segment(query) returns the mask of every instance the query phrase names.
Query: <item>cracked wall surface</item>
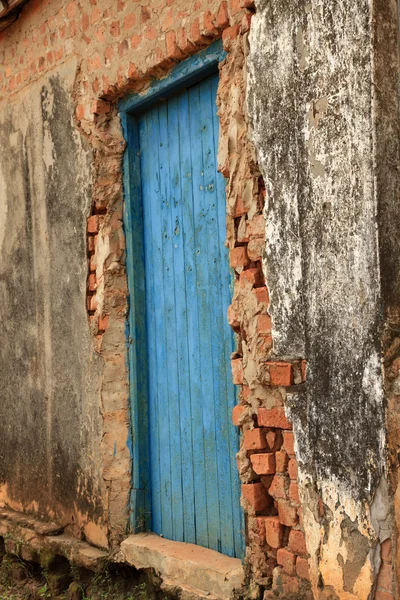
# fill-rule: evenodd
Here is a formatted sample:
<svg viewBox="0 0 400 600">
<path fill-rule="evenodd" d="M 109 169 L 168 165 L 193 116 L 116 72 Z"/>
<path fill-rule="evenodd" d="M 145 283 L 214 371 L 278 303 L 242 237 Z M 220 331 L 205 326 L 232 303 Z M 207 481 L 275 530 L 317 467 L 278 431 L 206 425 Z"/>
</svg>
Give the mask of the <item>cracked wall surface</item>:
<svg viewBox="0 0 400 600">
<path fill-rule="evenodd" d="M 385 284 L 383 273 L 390 264 L 392 280 L 398 281 L 398 262 L 392 249 L 384 251 L 394 236 L 387 231 L 388 223 L 379 211 L 394 211 L 397 201 L 393 174 L 381 173 L 385 158 L 379 136 L 388 141 L 397 128 L 397 98 L 394 92 L 391 119 L 386 101 L 395 83 L 397 5 L 364 0 L 330 4 L 277 1 L 273 3 L 259 1 L 251 29 L 248 86 L 248 106 L 259 163 L 266 184 L 266 248 L 264 268 L 270 291 L 274 353 L 278 359 L 307 359 L 307 381 L 303 389 L 297 391 L 289 409 L 294 427 L 305 528 L 314 598 L 372 598 L 380 582 L 377 578 L 381 560 L 381 543 L 391 537 L 392 504 L 386 478 L 386 439 L 384 383 L 381 359 L 382 306 L 399 302 L 395 283 Z M 377 86 L 378 79 L 383 83 L 392 82 L 387 89 Z M 389 63 L 381 59 L 383 43 Z M 391 576 L 383 589 L 391 593 Z M 396 146 L 390 160 L 398 160 Z"/>
</svg>

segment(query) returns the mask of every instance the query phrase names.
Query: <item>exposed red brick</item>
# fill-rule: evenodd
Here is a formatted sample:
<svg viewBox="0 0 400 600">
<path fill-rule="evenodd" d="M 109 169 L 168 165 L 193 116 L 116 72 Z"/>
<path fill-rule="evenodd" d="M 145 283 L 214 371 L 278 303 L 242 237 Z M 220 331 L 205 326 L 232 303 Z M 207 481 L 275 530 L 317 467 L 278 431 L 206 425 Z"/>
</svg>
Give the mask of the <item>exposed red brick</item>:
<svg viewBox="0 0 400 600">
<path fill-rule="evenodd" d="M 129 30 L 133 28 L 136 24 L 137 21 L 135 13 L 131 13 L 127 15 L 126 15 L 124 19 L 123 26 L 124 30 Z"/>
<path fill-rule="evenodd" d="M 274 516 L 270 517 L 266 517 L 264 521 L 265 525 L 266 539 L 267 544 L 273 548 L 278 548 L 282 547 L 283 539 L 283 528 L 278 516 Z"/>
<path fill-rule="evenodd" d="M 248 484 L 242 484 L 242 497 L 246 499 L 255 511 L 261 511 L 265 509 L 268 505 L 270 501 L 267 494 L 265 489 L 262 483 L 252 483 Z"/>
<path fill-rule="evenodd" d="M 248 209 L 244 204 L 243 200 L 239 195 L 236 200 L 234 216 L 239 217 L 244 215 L 248 213 Z"/>
<path fill-rule="evenodd" d="M 303 532 L 298 530 L 291 530 L 289 535 L 289 539 L 288 546 L 290 550 L 296 554 L 306 556 L 307 554 L 305 536 Z"/>
<path fill-rule="evenodd" d="M 270 333 L 271 331 L 272 324 L 271 323 L 271 317 L 268 315 L 258 315 L 257 317 L 256 328 L 257 332 L 263 334 Z"/>
<path fill-rule="evenodd" d="M 249 386 L 245 385 L 243 385 L 242 388 L 242 396 L 244 401 L 248 402 L 250 397 L 251 393 Z"/>
<path fill-rule="evenodd" d="M 128 77 L 131 79 L 138 79 L 139 76 L 138 71 L 136 65 L 131 62 L 130 61 L 128 73 Z"/>
<path fill-rule="evenodd" d="M 78 104 L 76 108 L 76 116 L 78 120 L 82 120 L 84 117 L 85 113 L 85 109 L 83 105 L 82 104 Z"/>
<path fill-rule="evenodd" d="M 162 22 L 161 31 L 166 31 L 171 28 L 173 27 L 174 19 L 173 14 L 173 10 L 171 9 L 169 10 L 168 10 L 164 17 Z"/>
<path fill-rule="evenodd" d="M 91 311 L 95 311 L 97 307 L 97 302 L 96 295 L 94 295 L 88 298 L 88 309 Z"/>
<path fill-rule="evenodd" d="M 289 456 L 295 456 L 294 445 L 294 437 L 293 432 L 289 431 L 284 431 L 283 434 L 283 445 L 285 449 Z"/>
<path fill-rule="evenodd" d="M 394 600 L 394 595 L 390 592 L 379 590 L 377 590 L 375 594 L 374 600 Z"/>
<path fill-rule="evenodd" d="M 88 233 L 98 233 L 99 229 L 99 219 L 98 215 L 92 215 L 92 216 L 88 218 Z"/>
<path fill-rule="evenodd" d="M 253 429 L 244 431 L 243 438 L 243 445 L 246 450 L 261 450 L 265 449 L 267 445 L 266 442 L 265 435 L 262 429 L 257 428 Z"/>
<path fill-rule="evenodd" d="M 231 363 L 232 369 L 232 373 L 233 383 L 238 385 L 243 383 L 243 359 L 239 358 L 235 359 L 232 359 Z"/>
<path fill-rule="evenodd" d="M 143 6 L 141 8 L 141 23 L 144 23 L 151 19 L 151 10 L 149 7 Z"/>
<path fill-rule="evenodd" d="M 94 100 L 91 107 L 91 113 L 98 114 L 98 115 L 102 114 L 106 114 L 110 112 L 111 108 L 110 103 L 102 100 Z"/>
<path fill-rule="evenodd" d="M 94 255 L 90 257 L 89 262 L 89 270 L 92 272 L 96 271 L 96 265 L 94 259 Z"/>
<path fill-rule="evenodd" d="M 268 365 L 270 377 L 270 384 L 278 386 L 291 386 L 293 383 L 293 368 L 290 363 L 280 362 L 269 362 Z"/>
<path fill-rule="evenodd" d="M 184 57 L 184 55 L 180 49 L 177 44 L 175 31 L 170 31 L 166 33 L 166 39 L 167 57 L 176 60 L 182 60 Z"/>
<path fill-rule="evenodd" d="M 263 277 L 262 273 L 260 269 L 255 267 L 256 268 L 250 268 L 245 270 L 241 272 L 240 277 L 240 282 L 243 287 L 247 284 L 258 285 L 263 284 Z"/>
<path fill-rule="evenodd" d="M 110 62 L 111 61 L 112 61 L 115 55 L 114 47 L 110 46 L 108 47 L 107 47 L 104 54 L 106 59 Z"/>
<path fill-rule="evenodd" d="M 76 14 L 77 8 L 76 2 L 70 2 L 66 7 L 66 14 L 69 19 L 73 18 Z"/>
<path fill-rule="evenodd" d="M 185 55 L 189 55 L 195 51 L 195 46 L 189 39 L 187 32 L 185 28 L 182 27 L 178 29 L 177 36 L 177 42 L 179 47 Z"/>
<path fill-rule="evenodd" d="M 190 30 L 190 40 L 195 46 L 200 47 L 204 46 L 209 43 L 209 39 L 205 37 L 202 33 L 200 29 L 200 23 L 198 18 L 196 19 L 195 19 L 191 25 Z"/>
<path fill-rule="evenodd" d="M 246 33 L 250 30 L 251 22 L 251 21 L 253 14 L 248 12 L 244 14 L 241 23 L 240 31 L 242 34 Z"/>
<path fill-rule="evenodd" d="M 277 435 L 275 431 L 271 430 L 267 432 L 266 435 L 267 446 L 269 450 L 273 451 L 274 449 L 277 437 Z"/>
<path fill-rule="evenodd" d="M 235 309 L 233 305 L 228 306 L 228 315 L 227 313 L 229 325 L 234 329 L 235 329 L 239 328 L 240 322 L 239 324 L 239 319 L 238 314 Z"/>
<path fill-rule="evenodd" d="M 265 219 L 263 215 L 257 215 L 247 222 L 247 228 L 248 234 L 250 238 L 261 238 L 265 237 L 265 231 L 266 223 Z"/>
<path fill-rule="evenodd" d="M 261 262 L 265 245 L 264 240 L 260 238 L 256 238 L 249 241 L 247 249 L 250 260 L 255 262 L 260 260 Z"/>
<path fill-rule="evenodd" d="M 298 471 L 297 462 L 295 458 L 293 458 L 289 460 L 288 467 L 288 472 L 291 480 L 296 480 L 298 475 Z"/>
<path fill-rule="evenodd" d="M 298 515 L 295 507 L 292 506 L 288 501 L 279 499 L 277 503 L 278 505 L 278 509 L 279 519 L 282 524 L 287 526 L 292 527 L 296 526 L 298 522 Z"/>
<path fill-rule="evenodd" d="M 256 518 L 257 528 L 257 533 L 264 542 L 266 533 L 265 528 L 265 517 L 258 517 Z"/>
<path fill-rule="evenodd" d="M 279 451 L 275 453 L 275 455 L 276 469 L 277 473 L 282 473 L 286 471 L 288 466 L 289 458 L 286 452 L 283 451 Z"/>
<path fill-rule="evenodd" d="M 257 474 L 262 475 L 269 475 L 275 473 L 275 457 L 273 453 L 264 453 L 260 454 L 254 454 L 250 457 L 253 469 Z"/>
<path fill-rule="evenodd" d="M 277 563 L 282 566 L 283 569 L 287 574 L 292 576 L 295 575 L 296 556 L 288 550 L 283 548 L 279 548 L 277 552 Z"/>
<path fill-rule="evenodd" d="M 127 54 L 129 49 L 129 47 L 128 40 L 123 40 L 122 42 L 118 44 L 118 53 L 121 58 Z"/>
<path fill-rule="evenodd" d="M 281 577 L 282 581 L 283 593 L 283 598 L 286 598 L 288 596 L 293 597 L 293 595 L 297 595 L 299 591 L 299 587 L 300 587 L 298 578 L 290 576 L 284 573 L 283 573 Z"/>
<path fill-rule="evenodd" d="M 250 265 L 250 261 L 247 254 L 247 249 L 244 245 L 230 250 L 230 263 L 232 268 L 242 267 Z"/>
<path fill-rule="evenodd" d="M 213 24 L 216 20 L 216 16 L 208 10 L 204 13 L 203 18 L 203 24 L 202 35 L 213 38 L 218 36 L 219 33 L 217 27 Z"/>
<path fill-rule="evenodd" d="M 234 26 L 229 27 L 223 31 L 222 37 L 224 49 L 228 51 L 230 49 L 232 41 L 239 35 L 240 29 L 240 25 L 232 25 Z"/>
<path fill-rule="evenodd" d="M 388 563 L 382 562 L 380 568 L 377 580 L 378 587 L 382 588 L 387 591 L 392 591 L 392 582 L 393 576 L 392 565 Z"/>
<path fill-rule="evenodd" d="M 98 321 L 98 330 L 103 331 L 104 331 L 107 329 L 109 320 L 109 316 L 107 315 L 103 315 L 105 316 L 100 317 Z"/>
<path fill-rule="evenodd" d="M 82 14 L 82 18 L 81 27 L 83 32 L 87 31 L 90 25 L 90 21 L 89 16 L 87 13 L 83 13 L 85 14 Z"/>
<path fill-rule="evenodd" d="M 261 426 L 277 428 L 282 429 L 292 429 L 292 426 L 286 417 L 284 407 L 275 407 L 271 409 L 260 407 L 258 410 L 258 424 Z"/>
<path fill-rule="evenodd" d="M 88 239 L 88 251 L 90 252 L 94 252 L 97 239 L 97 236 L 89 236 Z"/>
<path fill-rule="evenodd" d="M 98 21 L 101 17 L 102 14 L 100 9 L 97 7 L 95 8 L 94 8 L 91 14 L 90 21 L 92 25 Z"/>
<path fill-rule="evenodd" d="M 233 425 L 238 426 L 240 426 L 241 422 L 241 418 L 246 409 L 246 406 L 239 404 L 233 408 L 232 413 L 232 419 Z"/>
<path fill-rule="evenodd" d="M 271 484 L 268 490 L 269 494 L 275 499 L 287 499 L 287 478 L 281 474 L 276 474 L 273 479 Z"/>
<path fill-rule="evenodd" d="M 289 487 L 289 498 L 291 502 L 297 505 L 300 505 L 300 501 L 298 485 L 295 481 L 291 481 Z"/>
<path fill-rule="evenodd" d="M 261 304 L 261 303 L 268 307 L 269 303 L 269 296 L 267 288 L 265 286 L 253 289 L 253 293 L 254 293 L 257 299 L 257 302 Z"/>
<path fill-rule="evenodd" d="M 137 34 L 135 34 L 131 37 L 130 42 L 132 50 L 133 49 L 137 49 L 140 45 L 142 40 L 142 36 Z"/>
<path fill-rule="evenodd" d="M 381 545 L 381 557 L 383 561 L 387 562 L 391 562 L 392 560 L 392 544 L 391 539 L 386 539 Z"/>
<path fill-rule="evenodd" d="M 90 291 L 94 291 L 96 288 L 96 275 L 92 273 L 92 274 L 89 275 L 88 280 L 88 288 Z"/>
<path fill-rule="evenodd" d="M 304 558 L 300 557 L 297 557 L 296 564 L 296 571 L 298 576 L 303 579 L 310 580 L 309 569 L 308 560 Z"/>
<path fill-rule="evenodd" d="M 216 25 L 218 29 L 224 29 L 229 26 L 228 6 L 226 1 L 222 1 L 218 10 L 217 14 Z"/>
</svg>

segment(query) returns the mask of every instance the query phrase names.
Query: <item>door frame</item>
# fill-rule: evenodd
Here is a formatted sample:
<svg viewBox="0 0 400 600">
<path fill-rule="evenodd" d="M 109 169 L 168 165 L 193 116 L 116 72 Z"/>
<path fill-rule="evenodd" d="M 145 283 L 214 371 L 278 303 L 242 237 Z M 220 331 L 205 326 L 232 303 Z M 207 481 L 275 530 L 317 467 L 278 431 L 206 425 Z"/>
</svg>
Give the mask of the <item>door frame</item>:
<svg viewBox="0 0 400 600">
<path fill-rule="evenodd" d="M 151 530 L 151 499 L 149 445 L 148 399 L 146 322 L 145 315 L 145 276 L 143 230 L 143 213 L 141 193 L 140 151 L 138 129 L 138 116 L 157 101 L 174 95 L 184 88 L 194 84 L 214 73 L 218 72 L 218 65 L 227 56 L 222 46 L 222 41 L 218 40 L 204 50 L 178 64 L 167 77 L 153 81 L 144 93 L 135 93 L 119 101 L 118 105 L 126 147 L 123 160 L 124 211 L 123 220 L 126 242 L 126 262 L 129 294 L 128 301 L 129 308 L 126 324 L 126 335 L 128 356 L 129 380 L 130 427 L 131 431 L 128 441 L 131 458 L 131 491 L 129 501 L 129 528 L 132 533 Z"/>
</svg>

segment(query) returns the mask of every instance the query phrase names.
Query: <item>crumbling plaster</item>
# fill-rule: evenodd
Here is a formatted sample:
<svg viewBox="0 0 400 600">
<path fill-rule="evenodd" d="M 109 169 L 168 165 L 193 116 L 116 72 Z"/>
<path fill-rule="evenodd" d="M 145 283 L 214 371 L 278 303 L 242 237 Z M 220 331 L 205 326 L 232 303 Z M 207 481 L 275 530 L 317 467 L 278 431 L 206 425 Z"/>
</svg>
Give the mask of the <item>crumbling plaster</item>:
<svg viewBox="0 0 400 600">
<path fill-rule="evenodd" d="M 1 34 L 0 56 L 2 75 L 1 98 L 19 108 L 21 97 L 32 96 L 34 102 L 44 80 L 52 73 L 54 78 L 71 56 L 76 56 L 74 80 L 69 80 L 68 97 L 56 115 L 63 127 L 67 122 L 90 153 L 84 178 L 91 186 L 79 224 L 80 229 L 87 223 L 87 244 L 75 244 L 79 266 L 63 254 L 62 236 L 60 240 L 63 269 L 58 272 L 66 281 L 77 273 L 85 275 L 87 298 L 82 290 L 78 315 L 86 320 L 69 322 L 75 333 L 89 340 L 89 357 L 96 365 L 95 385 L 89 386 L 90 414 L 96 429 L 89 439 L 80 440 L 80 451 L 94 471 L 86 473 L 96 489 L 97 509 L 76 525 L 75 533 L 100 546 L 116 545 L 126 533 L 128 520 L 131 468 L 129 418 L 129 396 L 125 326 L 128 307 L 128 293 L 125 269 L 125 240 L 123 230 L 122 158 L 125 146 L 118 115 L 117 100 L 127 94 L 144 90 L 154 77 L 164 77 L 177 62 L 211 44 L 214 39 L 222 36 L 227 50 L 235 38 L 249 29 L 251 14 L 236 1 L 194 2 L 190 7 L 185 0 L 173 3 L 155 2 L 148 5 L 123 1 L 101 0 L 96 3 L 57 0 L 41 2 L 32 1 L 24 7 L 18 20 Z M 22 489 L 3 496 L 3 501 L 18 510 L 47 514 L 47 509 L 30 502 L 28 493 L 24 494 Z M 66 501 L 47 516 L 64 521 L 64 515 L 70 512 Z M 35 404 L 40 422 L 48 420 L 47 404 Z M 79 153 L 67 148 L 64 156 L 72 156 L 71 169 L 80 161 Z M 69 348 L 79 363 L 79 344 L 73 342 Z M 246 198 L 257 197 L 258 188 L 253 190 L 250 185 Z M 58 155 L 53 168 L 55 182 L 58 174 Z M 79 459 L 71 456 L 71 463 L 79 470 Z M 246 167 L 243 163 L 237 175 L 238 180 Z M 86 390 L 82 391 L 82 404 L 86 402 Z M 80 510 L 81 502 L 78 494 L 76 512 Z M 11 472 L 4 475 L 4 481 L 11 480 Z M 71 497 L 77 490 L 71 485 Z M 14 394 L 20 400 L 19 388 Z M 80 427 L 76 421 L 75 436 Z"/>
<path fill-rule="evenodd" d="M 332 3 L 279 1 L 272 2 L 256 1 L 257 11 L 251 27 L 248 84 L 248 106 L 260 168 L 266 184 L 266 247 L 264 269 L 270 292 L 274 353 L 278 359 L 307 359 L 307 383 L 300 387 L 288 408 L 294 424 L 304 522 L 315 598 L 368 599 L 372 595 L 380 562 L 379 542 L 390 536 L 391 503 L 385 478 L 386 454 L 385 403 L 381 356 L 382 307 L 387 296 L 381 286 L 382 264 L 392 264 L 392 278 L 398 279 L 398 260 L 379 246 L 378 211 L 386 205 L 386 217 L 397 203 L 397 194 L 378 176 L 383 155 L 376 136 L 387 134 L 390 128 L 377 129 L 388 106 L 376 99 L 377 58 L 385 42 L 396 58 L 396 2 L 385 4 L 371 0 Z M 381 79 L 395 79 L 392 57 L 389 68 L 380 61 Z M 396 94 L 393 99 L 394 119 L 398 118 Z"/>
<path fill-rule="evenodd" d="M 76 130 L 73 120 L 72 92 L 77 68 L 77 60 L 71 59 L 59 69 L 23 91 L 11 102 L 2 101 L 0 113 L 2 149 L 0 201 L 2 220 L 0 236 L 0 315 L 5 343 L 1 344 L 0 395 L 0 426 L 2 443 L 0 451 L 0 501 L 16 510 L 31 511 L 40 516 L 54 519 L 102 545 L 107 545 L 107 530 L 103 520 L 101 464 L 97 449 L 101 439 L 98 416 L 100 360 L 93 348 L 85 307 L 87 271 L 86 262 L 86 222 L 91 202 L 91 152 L 88 145 Z"/>
</svg>

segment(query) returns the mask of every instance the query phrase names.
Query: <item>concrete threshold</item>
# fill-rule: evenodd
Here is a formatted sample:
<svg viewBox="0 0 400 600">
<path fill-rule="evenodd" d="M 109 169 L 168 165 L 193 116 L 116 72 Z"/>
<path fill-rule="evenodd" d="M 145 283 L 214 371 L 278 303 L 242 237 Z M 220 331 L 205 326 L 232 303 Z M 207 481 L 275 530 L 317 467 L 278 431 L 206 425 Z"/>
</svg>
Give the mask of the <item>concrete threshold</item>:
<svg viewBox="0 0 400 600">
<path fill-rule="evenodd" d="M 129 564 L 138 569 L 153 569 L 161 577 L 165 591 L 174 588 L 182 590 L 180 597 L 214 600 L 214 599 L 227 600 L 232 598 L 235 590 L 240 589 L 244 582 L 244 570 L 240 560 L 228 557 L 215 551 L 192 544 L 167 540 L 152 533 L 140 533 L 128 536 L 121 544 L 118 560 Z"/>
</svg>

